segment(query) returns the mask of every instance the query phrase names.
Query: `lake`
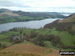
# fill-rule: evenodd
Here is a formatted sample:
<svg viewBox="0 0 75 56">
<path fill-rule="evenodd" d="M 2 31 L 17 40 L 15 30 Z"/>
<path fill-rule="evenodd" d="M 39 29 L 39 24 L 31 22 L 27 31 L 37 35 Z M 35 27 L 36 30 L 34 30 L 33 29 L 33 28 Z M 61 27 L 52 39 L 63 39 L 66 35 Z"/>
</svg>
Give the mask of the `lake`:
<svg viewBox="0 0 75 56">
<path fill-rule="evenodd" d="M 0 32 L 5 31 L 7 31 L 11 29 L 19 27 L 20 28 L 26 28 L 37 29 L 45 27 L 43 26 L 49 23 L 51 23 L 56 20 L 61 18 L 49 18 L 51 19 L 46 19 L 33 21 L 20 22 L 16 22 L 8 23 L 0 24 Z"/>
</svg>

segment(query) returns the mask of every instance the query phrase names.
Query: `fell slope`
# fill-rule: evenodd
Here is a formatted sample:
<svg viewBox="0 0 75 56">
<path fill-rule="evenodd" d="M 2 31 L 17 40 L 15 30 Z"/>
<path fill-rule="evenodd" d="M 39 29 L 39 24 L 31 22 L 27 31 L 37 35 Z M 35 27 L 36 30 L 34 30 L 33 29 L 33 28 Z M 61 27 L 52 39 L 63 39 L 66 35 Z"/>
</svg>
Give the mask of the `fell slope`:
<svg viewBox="0 0 75 56">
<path fill-rule="evenodd" d="M 31 44 L 16 44 L 12 46 L 0 51 L 0 56 L 58 56 L 59 54 L 58 50 L 46 48 L 38 46 Z M 49 52 L 52 51 L 51 53 Z"/>
<path fill-rule="evenodd" d="M 63 31 L 67 31 L 75 34 L 75 13 L 62 20 L 58 20 L 52 23 L 45 25 L 44 29 L 45 28 L 54 28 L 54 27 L 58 30 Z"/>
</svg>

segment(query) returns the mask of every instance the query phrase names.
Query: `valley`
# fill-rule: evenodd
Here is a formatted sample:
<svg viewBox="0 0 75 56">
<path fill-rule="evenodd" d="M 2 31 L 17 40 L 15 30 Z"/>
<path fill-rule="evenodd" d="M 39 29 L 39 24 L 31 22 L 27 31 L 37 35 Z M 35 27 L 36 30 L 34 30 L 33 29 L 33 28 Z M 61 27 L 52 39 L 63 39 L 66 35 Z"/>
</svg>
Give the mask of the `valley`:
<svg viewBox="0 0 75 56">
<path fill-rule="evenodd" d="M 21 25 L 25 23 L 19 24 L 21 27 L 15 27 L 10 29 L 6 31 L 1 31 L 0 34 L 0 56 L 57 56 L 59 55 L 59 51 L 62 50 L 64 50 L 75 51 L 75 13 L 73 14 L 68 16 L 63 19 L 59 20 L 61 19 L 58 19 L 51 21 L 49 18 L 48 21 L 47 20 L 45 24 L 45 20 L 44 22 L 43 20 L 44 26 L 42 23 L 38 24 L 44 27 L 41 28 L 40 26 L 38 29 L 34 28 L 28 28 L 24 27 Z M 12 22 L 10 19 L 9 22 L 5 19 L 6 18 L 7 18 L 8 17 L 1 12 L 2 14 L 0 16 L 4 16 L 5 18 L 2 19 L 3 18 L 0 18 L 1 22 L 8 23 L 6 24 L 10 23 L 10 21 Z M 25 15 L 21 10 L 20 13 L 19 12 L 15 12 L 13 13 L 18 13 L 19 15 L 23 16 Z M 29 14 L 26 13 L 27 16 L 28 14 L 28 17 L 33 17 L 33 15 Z M 35 22 L 32 24 L 36 24 L 36 20 Z M 20 22 L 18 21 L 12 21 L 15 22 Z M 17 24 L 13 24 L 17 26 L 18 24 Z M 35 17 L 37 17 L 37 18 L 41 15 Z M 40 20 L 39 22 L 43 22 Z M 55 18 L 57 17 L 52 16 Z M 5 21 L 7 21 L 8 22 L 3 22 Z M 4 28 L 8 27 L 6 26 L 7 27 L 2 27 Z M 9 12 L 9 10 L 6 11 Z M 22 13 L 24 14 L 19 14 L 21 13 Z M 16 14 L 12 15 L 14 16 Z M 43 15 L 42 15 L 42 16 L 46 17 Z M 37 26 L 38 28 L 37 24 L 35 27 Z M 13 14 L 8 14 L 11 15 Z M 34 14 L 36 14 L 35 12 Z M 16 16 L 18 16 L 17 14 Z M 3 19 L 4 21 L 2 21 Z"/>
</svg>

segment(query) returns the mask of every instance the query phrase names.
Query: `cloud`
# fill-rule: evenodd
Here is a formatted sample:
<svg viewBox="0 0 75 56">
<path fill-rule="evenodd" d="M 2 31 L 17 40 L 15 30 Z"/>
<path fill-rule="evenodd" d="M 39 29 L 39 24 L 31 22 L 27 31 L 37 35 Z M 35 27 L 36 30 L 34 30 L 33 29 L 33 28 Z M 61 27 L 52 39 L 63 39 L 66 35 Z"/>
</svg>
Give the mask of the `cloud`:
<svg viewBox="0 0 75 56">
<path fill-rule="evenodd" d="M 43 0 L 37 1 L 35 0 L 34 3 L 30 3 L 29 5 L 31 5 L 33 7 L 75 7 L 75 1 L 71 0 Z"/>
<path fill-rule="evenodd" d="M 6 8 L 16 10 L 30 11 L 48 11 L 46 12 L 50 11 L 54 11 L 52 12 L 56 11 L 67 12 L 74 12 L 75 10 L 75 0 L 0 0 L 0 8 Z"/>
<path fill-rule="evenodd" d="M 37 0 L 0 0 L 0 6 L 9 6 L 10 8 L 10 6 L 23 7 L 31 7 L 29 6 L 34 7 L 75 7 L 75 0 L 39 0 L 41 1 Z"/>
<path fill-rule="evenodd" d="M 0 6 L 3 7 L 1 6 L 6 7 L 31 7 L 29 5 L 25 5 L 20 2 L 17 1 L 19 0 L 12 1 L 14 0 L 0 0 Z"/>
</svg>

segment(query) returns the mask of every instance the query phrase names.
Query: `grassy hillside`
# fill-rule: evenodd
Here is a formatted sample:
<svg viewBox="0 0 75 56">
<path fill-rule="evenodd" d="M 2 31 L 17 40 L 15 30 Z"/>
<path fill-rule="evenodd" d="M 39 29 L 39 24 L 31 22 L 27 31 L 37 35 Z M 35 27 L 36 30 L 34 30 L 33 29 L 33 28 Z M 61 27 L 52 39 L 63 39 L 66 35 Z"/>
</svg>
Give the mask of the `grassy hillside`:
<svg viewBox="0 0 75 56">
<path fill-rule="evenodd" d="M 58 20 L 50 24 L 45 25 L 44 29 L 45 28 L 55 28 L 60 31 L 66 31 L 72 34 L 75 34 L 75 14 L 73 14 L 71 15 L 66 18 L 62 20 Z"/>
<path fill-rule="evenodd" d="M 21 43 L 21 42 L 28 41 L 36 45 L 39 45 L 39 46 L 45 46 L 45 47 L 53 48 L 54 47 L 54 48 L 73 49 L 75 48 L 75 38 L 74 39 L 75 35 L 70 34 L 69 32 L 66 31 L 58 31 L 55 28 L 54 29 L 39 29 L 39 30 L 35 30 L 35 29 L 33 30 L 32 29 L 24 29 L 24 28 L 20 29 L 19 27 L 18 29 L 13 29 L 7 32 L 4 32 L 0 34 L 0 43 L 1 43 L 1 49 L 4 45 L 5 44 L 5 47 L 11 46 L 12 45 L 16 43 Z M 6 44 L 5 44 L 6 43 Z"/>
<path fill-rule="evenodd" d="M 26 44 L 24 43 L 19 43 L 21 44 L 16 44 L 10 47 L 0 51 L 0 56 L 51 56 L 49 55 L 54 56 L 54 55 L 58 56 L 59 55 L 58 52 L 59 51 L 55 49 L 51 49 L 43 47 L 42 47 L 35 45 L 27 43 Z"/>
<path fill-rule="evenodd" d="M 37 29 L 39 30 L 31 29 L 19 28 L 15 28 L 7 32 L 4 32 L 0 33 L 0 56 L 58 56 L 59 55 L 59 51 L 60 49 L 63 50 L 68 50 L 71 51 L 69 50 L 75 51 L 75 35 L 73 35 L 66 31 L 62 31 L 61 33 L 61 31 L 57 31 L 54 27 L 54 29 Z"/>
</svg>

